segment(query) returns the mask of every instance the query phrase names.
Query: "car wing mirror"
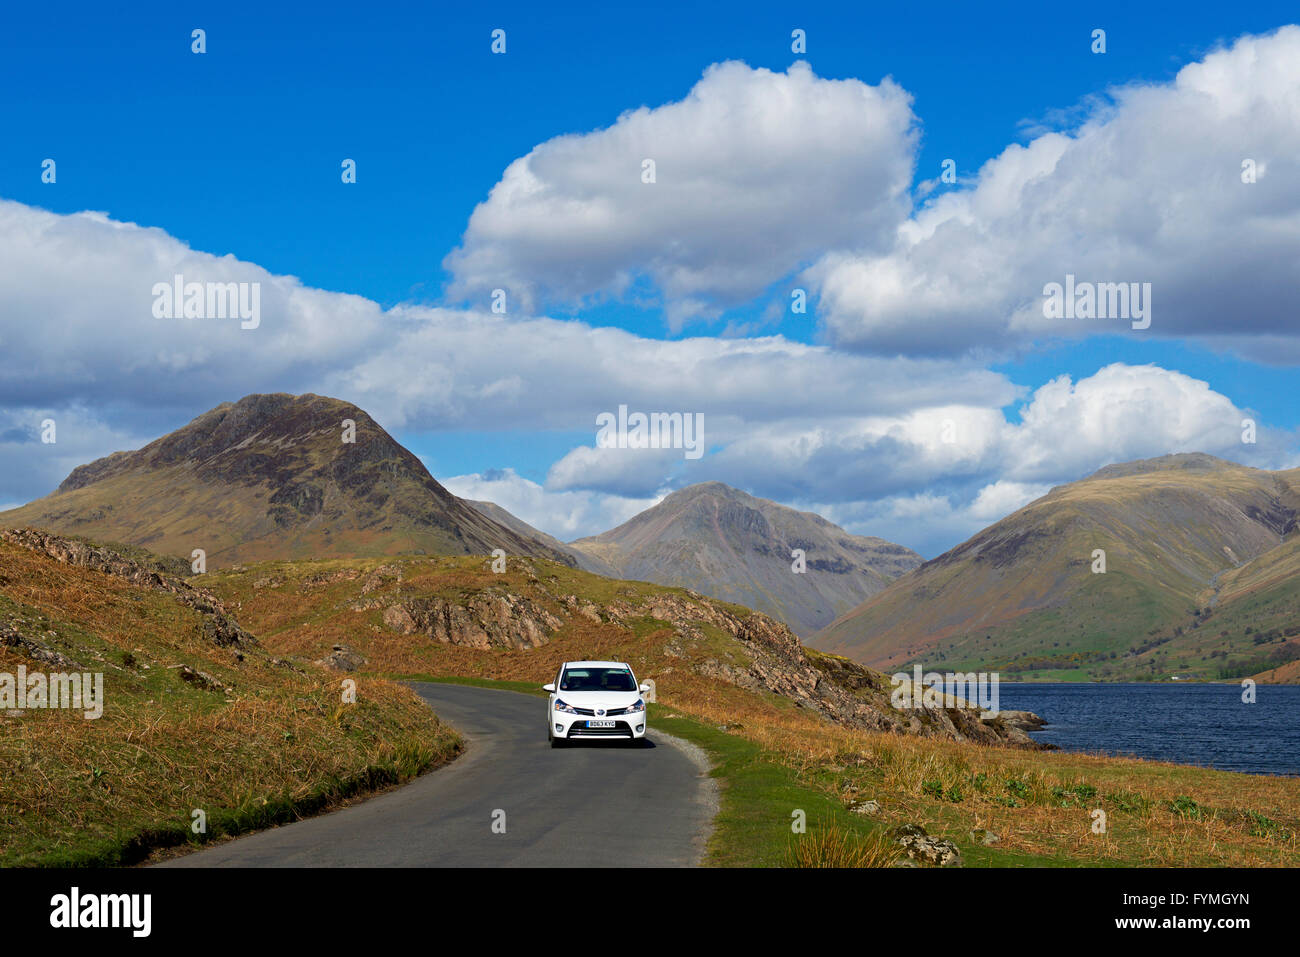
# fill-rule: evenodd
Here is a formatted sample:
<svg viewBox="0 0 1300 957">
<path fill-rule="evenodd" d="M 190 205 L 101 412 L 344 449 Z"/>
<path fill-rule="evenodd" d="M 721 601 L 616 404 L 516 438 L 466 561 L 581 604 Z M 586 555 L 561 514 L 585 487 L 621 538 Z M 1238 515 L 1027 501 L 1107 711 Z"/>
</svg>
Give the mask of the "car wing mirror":
<svg viewBox="0 0 1300 957">
<path fill-rule="evenodd" d="M 556 689 L 554 683 L 548 683 L 542 686 L 542 690 L 543 690 L 549 693 L 554 693 Z"/>
<path fill-rule="evenodd" d="M 650 692 L 651 686 L 647 683 L 641 683 L 639 686 L 639 692 L 643 694 Z"/>
</svg>

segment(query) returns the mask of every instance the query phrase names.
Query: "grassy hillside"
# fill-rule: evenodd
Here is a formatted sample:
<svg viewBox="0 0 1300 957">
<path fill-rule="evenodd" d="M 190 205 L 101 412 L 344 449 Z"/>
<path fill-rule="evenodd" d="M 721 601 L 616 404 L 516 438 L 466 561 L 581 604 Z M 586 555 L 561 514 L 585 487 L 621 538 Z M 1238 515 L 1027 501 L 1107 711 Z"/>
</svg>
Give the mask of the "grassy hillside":
<svg viewBox="0 0 1300 957">
<path fill-rule="evenodd" d="M 203 595 L 150 566 L 132 566 L 73 542 L 77 564 L 0 539 L 0 673 L 82 671 L 103 673 L 105 704 L 102 717 L 88 721 L 81 712 L 34 708 L 0 715 L 0 865 L 132 863 L 157 848 L 207 840 L 294 818 L 379 786 L 396 783 L 449 758 L 460 741 L 409 689 L 375 678 L 360 679 L 355 704 L 343 704 L 338 673 L 269 651 Z M 204 839 L 190 831 L 194 809 L 206 811 L 208 832 Z M 113 563 L 115 574 L 95 566 Z"/>
<path fill-rule="evenodd" d="M 179 582 L 165 569 L 105 554 L 75 542 L 42 551 L 17 545 L 7 532 L 0 554 L 0 672 L 58 655 L 105 672 L 109 703 L 101 720 L 39 710 L 0 717 L 0 863 L 132 862 L 153 849 L 198 840 L 188 829 L 194 808 L 206 809 L 211 837 L 290 819 L 371 787 L 396 782 L 455 753 L 457 740 L 394 676 L 449 678 L 537 689 L 563 659 L 587 657 L 626 659 L 658 686 L 650 721 L 709 750 L 725 787 L 709 860 L 715 864 L 885 864 L 901 859 L 893 829 L 918 825 L 958 848 L 968 866 L 1295 864 L 1300 818 L 1300 782 L 1138 761 L 1029 750 L 942 711 L 920 716 L 888 712 L 884 676 L 834 656 L 802 650 L 789 632 L 763 616 L 679 589 L 609 580 L 546 560 L 516 559 L 498 576 L 484 558 L 403 558 L 260 563 Z M 346 659 L 360 688 L 357 705 L 341 705 L 338 673 L 311 664 L 326 655 Z M 808 813 L 808 835 L 790 833 L 792 809 Z M 1092 833 L 1093 810 L 1107 812 L 1108 832 Z"/>
<path fill-rule="evenodd" d="M 567 659 L 623 659 L 657 680 L 660 692 L 704 715 L 740 707 L 770 715 L 796 709 L 853 726 L 887 728 L 927 735 L 963 735 L 981 740 L 1029 739 L 956 710 L 900 714 L 889 707 L 887 678 L 846 661 L 839 668 L 820 655 L 806 655 L 796 636 L 768 617 L 688 591 L 639 582 L 615 581 L 545 560 L 515 559 L 501 575 L 492 571 L 489 559 L 448 557 L 432 559 L 346 560 L 240 565 L 206 577 L 203 581 L 280 653 L 319 658 L 339 644 L 363 659 L 365 670 L 385 675 L 452 675 L 501 679 L 542 678 Z"/>
<path fill-rule="evenodd" d="M 909 734 L 829 720 L 810 697 L 812 683 L 780 685 L 780 693 L 752 677 L 773 667 L 762 641 L 741 639 L 706 621 L 710 606 L 739 616 L 762 617 L 675 589 L 608 580 L 543 561 L 520 562 L 495 576 L 482 559 L 446 558 L 354 562 L 272 563 L 227 570 L 206 582 L 278 651 L 312 657 L 342 642 L 366 658 L 362 672 L 485 683 L 535 691 L 564 659 L 592 657 L 625 660 L 657 684 L 658 702 L 651 709 L 651 724 L 694 741 L 713 755 L 724 789 L 710 860 L 719 865 L 889 862 L 900 856 L 889 835 L 899 825 L 920 824 L 932 835 L 953 841 L 968 865 L 1294 865 L 1300 828 L 1300 782 L 1147 762 L 969 743 L 944 734 Z M 442 610 L 477 608 L 472 620 L 491 624 L 494 607 L 510 626 L 498 632 L 446 628 L 451 615 L 429 629 L 407 631 L 404 617 L 391 609 L 446 600 Z M 855 689 L 865 706 L 879 705 L 883 676 L 812 651 L 818 681 Z M 792 835 L 789 817 L 795 807 L 808 812 L 808 840 Z M 1107 813 L 1107 834 L 1094 834 L 1092 811 Z M 876 800 L 878 812 L 867 816 L 851 808 Z M 1000 839 L 987 846 L 976 830 L 992 830 Z M 678 602 L 696 606 L 688 615 Z"/>
<path fill-rule="evenodd" d="M 990 668 L 1021 679 L 1113 680 L 1228 677 L 1262 671 L 1258 633 L 1280 627 L 1300 596 L 1300 579 L 1287 577 L 1300 497 L 1295 473 L 1268 473 L 1201 456 L 1175 456 L 1105 469 L 1089 479 L 1057 489 L 906 576 L 814 636 L 812 644 L 888 669 L 919 663 L 929 668 Z M 1106 573 L 1093 573 L 1093 553 L 1105 550 Z"/>
</svg>

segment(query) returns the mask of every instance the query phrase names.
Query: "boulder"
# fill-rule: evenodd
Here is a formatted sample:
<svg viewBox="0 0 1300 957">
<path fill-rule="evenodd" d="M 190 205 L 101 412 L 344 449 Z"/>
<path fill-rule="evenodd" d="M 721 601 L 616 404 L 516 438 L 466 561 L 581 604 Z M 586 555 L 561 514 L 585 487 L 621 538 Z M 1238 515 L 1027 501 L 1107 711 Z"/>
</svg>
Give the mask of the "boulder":
<svg viewBox="0 0 1300 957">
<path fill-rule="evenodd" d="M 367 659 L 345 644 L 334 644 L 330 653 L 316 663 L 338 670 L 348 672 L 354 671 L 366 664 Z"/>
</svg>

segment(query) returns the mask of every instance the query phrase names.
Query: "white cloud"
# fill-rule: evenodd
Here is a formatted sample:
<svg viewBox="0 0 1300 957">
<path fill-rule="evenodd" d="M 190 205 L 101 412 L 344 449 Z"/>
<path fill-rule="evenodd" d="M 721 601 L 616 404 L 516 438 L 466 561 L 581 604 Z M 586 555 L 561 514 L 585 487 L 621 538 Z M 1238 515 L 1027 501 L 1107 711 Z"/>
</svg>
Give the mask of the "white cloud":
<svg viewBox="0 0 1300 957">
<path fill-rule="evenodd" d="M 0 342 L 8 359 L 0 370 L 0 407 L 94 405 L 121 415 L 168 412 L 182 421 L 211 406 L 251 392 L 312 390 L 352 399 L 391 426 L 420 430 L 480 428 L 595 431 L 595 415 L 624 403 L 643 410 L 704 412 L 714 426 L 792 415 L 835 415 L 872 409 L 901 410 L 943 394 L 981 403 L 1010 401 L 1016 390 L 1004 377 L 967 362 L 928 361 L 900 362 L 846 354 L 773 336 L 751 339 L 690 338 L 668 342 L 575 321 L 498 316 L 487 312 L 404 306 L 385 311 L 364 297 L 315 289 L 247 262 L 197 251 L 159 229 L 118 222 L 96 213 L 61 215 L 0 199 Z M 180 273 L 192 281 L 261 282 L 262 322 L 246 331 L 233 320 L 158 319 L 152 315 L 153 285 Z"/>
<path fill-rule="evenodd" d="M 844 353 L 775 336 L 753 339 L 693 338 L 669 341 L 645 338 L 616 328 L 595 328 L 578 321 L 509 318 L 485 313 L 403 307 L 384 314 L 394 331 L 386 342 L 326 375 L 324 386 L 363 405 L 385 423 L 416 430 L 476 428 L 590 431 L 594 444 L 597 415 L 625 404 L 633 411 L 700 413 L 705 416 L 705 437 L 710 446 L 757 422 L 795 418 L 822 419 L 876 412 L 894 413 L 946 401 L 997 406 L 1013 401 L 1020 391 L 1004 377 L 969 362 L 885 359 Z"/>
<path fill-rule="evenodd" d="M 1300 27 L 1288 26 L 1267 37 L 1247 37 L 1182 69 L 1171 84 L 1120 87 L 1070 133 L 1046 133 L 1024 146 L 1014 145 L 980 169 L 971 186 L 936 196 L 898 231 L 895 247 L 886 253 L 832 252 L 808 271 L 806 279 L 820 287 L 819 313 L 836 343 L 885 353 L 950 354 L 1004 349 L 1029 339 L 1106 332 L 1158 336 L 1193 336 L 1246 351 L 1266 361 L 1295 361 L 1300 355 L 1293 315 L 1300 288 L 1295 252 L 1300 246 Z M 1153 306 L 1151 329 L 1138 333 L 1122 321 L 1045 319 L 1042 314 L 1043 286 L 1064 281 L 1067 273 L 1089 282 L 1151 282 Z M 1259 181 L 1242 183 L 1242 163 L 1254 160 Z"/>
<path fill-rule="evenodd" d="M 607 493 L 630 496 L 643 496 L 647 491 L 664 487 L 676 475 L 686 474 L 682 450 L 667 449 L 599 447 L 580 446 L 572 450 L 551 466 L 546 479 L 546 488 L 556 490 L 597 488 Z"/>
<path fill-rule="evenodd" d="M 948 496 L 929 492 L 914 493 L 866 501 L 834 504 L 810 509 L 816 511 L 852 533 L 879 537 L 906 545 L 926 557 L 933 557 L 984 527 L 988 523 L 970 516 L 969 510 L 955 505 Z"/>
<path fill-rule="evenodd" d="M 1001 479 L 982 488 L 968 508 L 969 515 L 983 524 L 991 524 L 1016 511 L 1025 505 L 1050 491 L 1051 486 L 1042 484 L 1029 484 Z"/>
<path fill-rule="evenodd" d="M 443 479 L 444 486 L 455 495 L 472 500 L 493 502 L 534 527 L 563 541 L 568 541 L 602 532 L 621 524 L 640 512 L 658 503 L 663 496 L 644 498 L 628 497 L 588 491 L 553 491 L 516 474 L 513 469 L 508 468 L 484 474 L 476 473 Z"/>
<path fill-rule="evenodd" d="M 277 382 L 303 379 L 314 373 L 351 362 L 358 353 L 373 351 L 382 330 L 380 307 L 361 297 L 308 288 L 293 277 L 273 275 L 255 264 L 197 251 L 159 229 L 118 222 L 96 212 L 61 215 L 0 199 L 0 302 L 5 310 L 0 342 L 8 359 L 0 373 L 0 403 L 67 402 L 67 398 L 189 407 L 214 395 L 272 390 Z M 180 273 L 190 282 L 260 282 L 262 322 L 258 329 L 241 330 L 238 320 L 154 318 L 152 287 Z"/>
<path fill-rule="evenodd" d="M 40 407 L 15 405 L 0 408 L 0 461 L 6 465 L 0 471 L 0 498 L 13 503 L 0 509 L 11 508 L 52 491 L 76 467 L 114 451 L 141 447 L 156 436 L 128 427 L 119 427 L 103 420 L 100 415 L 78 403 Z M 46 432 L 46 421 L 54 423 L 52 432 Z M 43 441 L 48 436 L 53 442 Z"/>
<path fill-rule="evenodd" d="M 1011 417 L 998 405 L 930 405 L 891 415 L 838 416 L 818 420 L 797 416 L 750 420 L 725 432 L 715 453 L 697 462 L 679 462 L 670 454 L 633 460 L 630 452 L 584 448 L 571 452 L 551 471 L 557 487 L 633 495 L 705 480 L 719 480 L 783 502 L 807 502 L 818 508 L 843 509 L 906 526 L 908 501 L 917 503 L 930 526 L 979 528 L 999 519 L 1056 485 L 1080 479 L 1106 464 L 1187 451 L 1201 451 L 1260 467 L 1287 468 L 1294 459 L 1295 435 L 1259 426 L 1257 444 L 1242 444 L 1242 420 L 1254 415 L 1198 379 L 1153 365 L 1135 366 L 1116 363 L 1076 382 L 1063 375 L 1037 389 Z M 887 509 L 865 506 L 872 503 L 890 503 Z"/>
<path fill-rule="evenodd" d="M 549 139 L 509 166 L 487 200 L 474 211 L 460 247 L 444 263 L 454 275 L 452 297 L 482 297 L 501 287 L 530 309 L 547 300 L 574 302 L 597 296 L 625 294 L 640 276 L 653 280 L 673 325 L 746 301 L 830 248 L 883 249 L 911 206 L 908 197 L 916 140 L 910 96 L 888 78 L 875 87 L 856 80 L 819 79 L 805 62 L 794 63 L 784 75 L 730 61 L 712 66 L 682 101 L 628 111 L 607 129 Z M 656 182 L 642 183 L 642 162 L 655 161 Z"/>
<path fill-rule="evenodd" d="M 98 408 L 98 433 L 77 450 L 83 457 L 48 468 L 27 449 L 16 452 L 5 497 L 30 498 L 45 494 L 78 462 L 120 448 L 136 447 L 217 404 L 251 392 L 314 391 L 355 401 L 388 427 L 414 433 L 496 429 L 596 434 L 596 416 L 626 403 L 633 411 L 702 413 L 710 450 L 759 436 L 768 424 L 835 431 L 839 422 L 893 416 L 951 403 L 976 409 L 999 408 L 1020 394 L 1007 378 L 966 361 L 886 359 L 845 353 L 776 336 L 750 339 L 690 338 L 666 342 L 574 321 L 498 316 L 492 313 L 406 306 L 385 311 L 365 298 L 311 289 L 253 264 L 192 250 L 161 230 L 116 222 L 96 213 L 61 216 L 8 201 L 0 206 L 0 300 L 6 304 L 0 335 L 10 360 L 0 372 L 0 406 L 20 418 L 41 401 L 59 413 Z M 234 320 L 159 320 L 152 315 L 152 286 L 180 271 L 190 280 L 262 282 L 263 314 L 260 328 L 242 331 Z M 668 479 L 626 455 L 590 472 L 611 484 L 601 491 L 643 499 L 656 493 Z M 577 452 L 554 468 L 552 490 L 582 484 L 581 470 L 565 475 L 587 453 Z M 680 451 L 658 463 L 668 468 Z"/>
<path fill-rule="evenodd" d="M 1020 424 L 1007 429 L 1005 460 L 1008 474 L 1015 479 L 1057 482 L 1111 463 L 1178 452 L 1202 451 L 1240 461 L 1279 466 L 1289 437 L 1265 431 L 1255 445 L 1242 445 L 1242 420 L 1251 414 L 1200 380 L 1152 365 L 1134 366 L 1115 363 L 1076 383 L 1064 375 L 1039 388 L 1023 411 Z"/>
</svg>

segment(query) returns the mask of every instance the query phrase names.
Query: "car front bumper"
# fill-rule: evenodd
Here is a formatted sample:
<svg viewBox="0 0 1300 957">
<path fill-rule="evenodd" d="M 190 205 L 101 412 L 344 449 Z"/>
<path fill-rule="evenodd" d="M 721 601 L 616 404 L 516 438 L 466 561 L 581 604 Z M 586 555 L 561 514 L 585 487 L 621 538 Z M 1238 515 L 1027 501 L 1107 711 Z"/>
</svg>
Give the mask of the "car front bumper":
<svg viewBox="0 0 1300 957">
<path fill-rule="evenodd" d="M 554 737 L 568 740 L 629 739 L 642 739 L 647 731 L 646 712 L 618 715 L 606 718 L 597 718 L 585 715 L 577 715 L 551 710 L 551 733 Z M 614 728 L 588 728 L 588 721 L 614 721 Z"/>
</svg>

